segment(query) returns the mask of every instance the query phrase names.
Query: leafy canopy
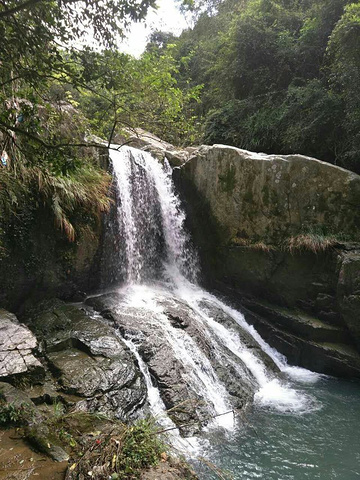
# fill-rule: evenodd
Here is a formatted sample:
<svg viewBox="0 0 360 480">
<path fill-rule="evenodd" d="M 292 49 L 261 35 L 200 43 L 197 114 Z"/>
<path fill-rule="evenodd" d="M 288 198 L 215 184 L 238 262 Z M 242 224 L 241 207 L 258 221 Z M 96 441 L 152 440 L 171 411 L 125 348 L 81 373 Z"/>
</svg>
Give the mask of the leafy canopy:
<svg viewBox="0 0 360 480">
<path fill-rule="evenodd" d="M 225 0 L 218 1 L 187 1 L 187 7 L 196 9 L 199 15 L 193 27 L 182 33 L 179 39 L 173 40 L 177 47 L 172 50 L 176 60 L 190 55 L 186 71 L 181 69 L 177 78 L 181 85 L 183 72 L 189 79 L 191 86 L 203 85 L 201 100 L 196 110 L 200 124 L 204 124 L 202 140 L 208 143 L 228 143 L 242 148 L 260 150 L 269 153 L 303 153 L 360 172 L 360 4 L 349 0 Z"/>
<path fill-rule="evenodd" d="M 29 203 L 46 206 L 52 213 L 56 224 L 60 226 L 70 240 L 75 238 L 74 212 L 79 209 L 96 216 L 98 212 L 109 207 L 108 191 L 109 177 L 100 169 L 86 136 L 92 133 L 106 134 L 110 143 L 114 131 L 121 125 L 147 126 L 153 122 L 161 128 L 170 123 L 174 132 L 176 121 L 182 118 L 182 111 L 188 99 L 195 98 L 195 93 L 184 94 L 177 88 L 173 75 L 176 71 L 176 61 L 166 53 L 160 56 L 148 53 L 140 60 L 118 53 L 114 46 L 130 23 L 144 18 L 149 7 L 155 6 L 155 0 L 5 0 L 0 3 L 0 104 L 0 151 L 1 155 L 0 178 L 0 209 L 1 219 L 0 232 L 7 231 L 7 223 L 13 218 L 20 218 L 19 214 Z M 88 47 L 79 47 L 84 32 L 91 32 L 101 49 L 97 52 Z"/>
</svg>

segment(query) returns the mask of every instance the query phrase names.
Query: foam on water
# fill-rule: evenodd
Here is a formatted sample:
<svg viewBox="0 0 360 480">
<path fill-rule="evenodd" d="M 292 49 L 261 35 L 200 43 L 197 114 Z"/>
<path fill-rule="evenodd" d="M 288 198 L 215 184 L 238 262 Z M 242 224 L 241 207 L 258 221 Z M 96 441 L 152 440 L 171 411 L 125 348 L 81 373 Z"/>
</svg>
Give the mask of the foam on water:
<svg viewBox="0 0 360 480">
<path fill-rule="evenodd" d="M 149 286 L 141 285 L 135 285 L 125 288 L 126 295 L 124 305 L 132 308 L 136 307 L 139 316 L 145 316 L 147 322 L 151 322 L 152 326 L 162 332 L 168 345 L 171 347 L 175 357 L 184 367 L 188 377 L 189 382 L 200 396 L 206 400 L 207 404 L 212 405 L 214 410 L 214 417 L 213 424 L 230 430 L 233 426 L 232 407 L 228 400 L 228 395 L 225 388 L 218 379 L 214 370 L 209 360 L 199 348 L 191 337 L 185 332 L 180 329 L 174 327 L 164 313 L 164 308 L 161 303 L 162 298 L 171 298 L 168 292 L 160 288 L 153 288 Z M 231 412 L 225 416 L 225 412 Z M 121 308 L 123 311 L 124 307 L 122 304 Z"/>
<path fill-rule="evenodd" d="M 256 404 L 274 408 L 282 412 L 305 413 L 320 407 L 310 396 L 291 387 L 283 382 L 272 378 L 268 373 L 265 364 L 249 350 L 243 347 L 240 339 L 236 332 L 221 325 L 209 316 L 200 306 L 201 302 L 205 300 L 221 309 L 225 313 L 235 320 L 240 326 L 252 336 L 278 367 L 284 373 L 291 378 L 306 383 L 314 383 L 320 379 L 320 375 L 299 367 L 292 367 L 287 364 L 286 358 L 268 345 L 260 336 L 253 327 L 248 324 L 242 314 L 224 303 L 213 295 L 185 281 L 176 289 L 177 294 L 184 300 L 197 312 L 217 336 L 219 343 L 220 341 L 245 363 L 254 376 L 260 387 L 255 396 Z"/>
</svg>

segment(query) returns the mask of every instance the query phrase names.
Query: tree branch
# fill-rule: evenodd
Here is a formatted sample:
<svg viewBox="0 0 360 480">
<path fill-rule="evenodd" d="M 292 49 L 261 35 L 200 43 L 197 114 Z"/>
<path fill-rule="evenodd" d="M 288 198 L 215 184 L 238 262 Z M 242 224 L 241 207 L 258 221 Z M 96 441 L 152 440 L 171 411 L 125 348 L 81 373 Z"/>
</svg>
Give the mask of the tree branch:
<svg viewBox="0 0 360 480">
<path fill-rule="evenodd" d="M 9 125 L 5 123 L 0 120 L 0 131 L 2 126 L 5 130 L 2 131 L 9 135 L 8 130 L 13 131 L 30 139 L 36 142 L 43 147 L 50 150 L 61 149 L 61 148 L 70 147 L 78 148 L 91 147 L 97 148 L 105 150 L 113 150 L 118 151 L 122 146 L 126 145 L 131 142 L 131 140 L 115 147 L 108 146 L 107 144 L 97 143 L 90 143 L 86 142 L 82 143 L 66 143 L 50 144 L 46 142 L 39 137 L 26 131 L 14 126 Z M 19 146 L 15 143 L 16 147 L 19 148 Z"/>
<path fill-rule="evenodd" d="M 6 17 L 10 16 L 22 10 L 29 9 L 33 7 L 37 4 L 42 2 L 47 3 L 49 3 L 49 0 L 28 0 L 15 7 L 0 12 L 0 19 Z M 79 1 L 80 0 L 63 0 L 62 4 L 63 3 L 66 4 L 75 3 Z"/>
<path fill-rule="evenodd" d="M 22 10 L 33 7 L 34 6 L 39 3 L 45 1 L 43 0 L 28 0 L 15 7 L 5 10 L 1 12 L 0 13 L 0 19 L 5 17 L 10 16 Z"/>
</svg>

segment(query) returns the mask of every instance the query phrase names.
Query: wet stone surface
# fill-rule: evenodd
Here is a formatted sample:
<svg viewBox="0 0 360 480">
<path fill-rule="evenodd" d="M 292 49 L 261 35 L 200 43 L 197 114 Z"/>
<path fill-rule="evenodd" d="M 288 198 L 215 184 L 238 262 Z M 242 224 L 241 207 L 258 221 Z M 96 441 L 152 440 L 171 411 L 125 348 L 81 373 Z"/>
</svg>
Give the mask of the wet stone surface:
<svg viewBox="0 0 360 480">
<path fill-rule="evenodd" d="M 132 306 L 125 301 L 123 294 L 110 293 L 87 299 L 86 304 L 95 309 L 113 323 L 119 330 L 124 338 L 135 344 L 140 355 L 147 365 L 153 381 L 159 389 L 161 397 L 173 420 L 185 435 L 193 435 L 214 416 L 215 412 L 211 401 L 210 386 L 206 384 L 206 378 L 217 378 L 216 388 L 221 388 L 228 392 L 224 394 L 231 408 L 240 409 L 252 400 L 258 385 L 245 364 L 224 345 L 218 342 L 196 312 L 188 305 L 180 299 L 159 294 L 156 298 L 156 306 L 154 310 Z M 235 332 L 240 334 L 241 340 L 245 340 L 245 345 L 266 362 L 276 377 L 278 370 L 271 360 L 262 351 L 259 345 L 230 318 L 215 309 L 212 312 L 210 304 L 205 307 L 216 320 L 234 328 Z M 200 379 L 205 372 L 203 386 L 193 373 L 198 370 Z"/>
<path fill-rule="evenodd" d="M 118 337 L 114 328 L 102 322 L 100 318 L 92 318 L 83 311 L 74 306 L 58 303 L 31 319 L 31 327 L 43 343 L 46 357 L 50 370 L 58 385 L 58 392 L 79 397 L 79 407 L 83 410 L 98 411 L 125 421 L 132 414 L 142 407 L 146 399 L 146 387 L 133 355 L 126 346 Z"/>
<path fill-rule="evenodd" d="M 38 359 L 34 356 L 34 352 L 37 348 L 37 341 L 35 337 L 29 329 L 23 325 L 19 323 L 15 316 L 4 310 L 0 310 L 0 378 L 13 379 L 21 374 L 25 374 L 40 378 L 44 375 L 44 370 Z"/>
</svg>

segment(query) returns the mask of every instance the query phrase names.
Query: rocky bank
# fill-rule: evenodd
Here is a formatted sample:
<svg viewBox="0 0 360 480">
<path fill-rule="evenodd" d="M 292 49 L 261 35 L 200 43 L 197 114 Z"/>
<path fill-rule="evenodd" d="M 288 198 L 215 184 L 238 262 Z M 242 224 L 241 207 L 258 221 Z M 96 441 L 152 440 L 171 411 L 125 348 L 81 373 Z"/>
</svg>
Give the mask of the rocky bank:
<svg viewBox="0 0 360 480">
<path fill-rule="evenodd" d="M 71 468 L 79 454 L 89 456 L 89 470 L 95 461 L 101 466 L 101 449 L 110 451 L 118 435 L 122 435 L 123 424 L 143 418 L 150 413 L 145 382 L 136 357 L 122 341 L 117 329 L 106 319 L 87 310 L 85 306 L 73 306 L 58 300 L 44 301 L 26 313 L 24 318 L 27 324 L 20 323 L 16 317 L 2 309 L 0 314 L 0 426 L 17 426 L 21 428 L 8 437 L 5 432 L 0 432 L 0 478 L 16 478 L 2 475 L 2 468 L 10 468 L 18 478 L 27 479 L 34 473 L 44 480 L 65 478 L 65 470 L 67 479 L 79 478 Z M 186 465 L 165 456 L 160 467 L 144 472 L 144 478 L 195 478 Z M 41 468 L 45 456 L 63 465 L 52 469 L 48 459 Z M 183 413 L 181 422 L 189 422 L 191 413 Z M 187 399 L 174 389 L 174 395 L 181 402 Z M 172 361 L 170 357 L 168 367 L 173 382 L 175 373 L 171 372 Z M 101 470 L 91 478 L 102 478 Z M 98 445 L 99 452 L 88 455 Z M 24 440 L 34 449 L 35 453 L 30 451 Z M 104 459 L 107 469 L 111 469 Z"/>
<path fill-rule="evenodd" d="M 175 177 L 188 210 L 189 226 L 198 245 L 208 285 L 229 295 L 237 305 L 248 310 L 248 320 L 253 322 L 268 342 L 287 355 L 291 362 L 320 372 L 338 375 L 359 376 L 360 319 L 358 306 L 359 296 L 360 223 L 358 206 L 360 202 L 360 176 L 327 163 L 299 155 L 282 156 L 259 154 L 221 145 L 201 147 L 192 153 L 180 169 L 175 170 Z"/>
</svg>

